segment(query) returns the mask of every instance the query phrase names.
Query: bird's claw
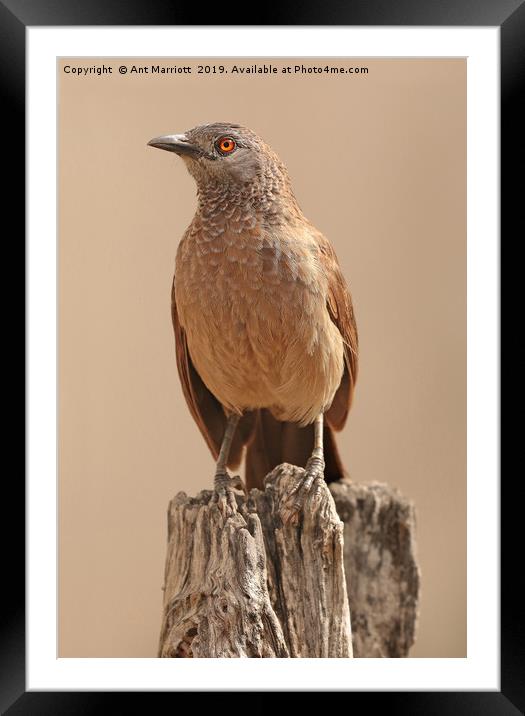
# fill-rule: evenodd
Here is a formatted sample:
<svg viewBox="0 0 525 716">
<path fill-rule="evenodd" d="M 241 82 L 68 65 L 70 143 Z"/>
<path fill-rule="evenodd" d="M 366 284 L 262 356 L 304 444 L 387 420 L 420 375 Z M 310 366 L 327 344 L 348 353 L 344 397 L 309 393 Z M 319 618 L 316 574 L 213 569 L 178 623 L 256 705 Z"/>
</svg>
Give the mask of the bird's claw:
<svg viewBox="0 0 525 716">
<path fill-rule="evenodd" d="M 312 492 L 317 492 L 319 486 L 324 479 L 324 459 L 316 457 L 311 457 L 308 461 L 302 478 L 284 499 L 281 506 L 280 511 L 283 524 L 297 525 L 299 520 L 299 515 L 304 506 L 307 496 Z"/>
<path fill-rule="evenodd" d="M 216 472 L 214 483 L 214 490 L 212 502 L 217 505 L 224 518 L 233 516 L 238 510 L 236 497 L 234 491 L 235 489 L 243 491 L 246 495 L 246 489 L 239 475 L 230 476 L 226 471 Z"/>
</svg>

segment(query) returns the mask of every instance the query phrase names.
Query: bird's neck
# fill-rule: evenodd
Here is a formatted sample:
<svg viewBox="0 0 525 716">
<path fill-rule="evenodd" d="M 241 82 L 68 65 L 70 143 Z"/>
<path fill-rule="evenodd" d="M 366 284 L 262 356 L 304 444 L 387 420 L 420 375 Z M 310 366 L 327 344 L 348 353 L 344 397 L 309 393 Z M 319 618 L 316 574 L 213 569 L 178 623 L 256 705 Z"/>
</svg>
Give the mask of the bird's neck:
<svg viewBox="0 0 525 716">
<path fill-rule="evenodd" d="M 290 221 L 300 215 L 300 210 L 290 187 L 279 178 L 271 177 L 267 181 L 261 182 L 232 183 L 218 182 L 212 180 L 198 185 L 197 197 L 198 201 L 197 214 L 203 222 L 210 222 L 214 223 L 218 220 L 223 220 L 227 222 L 231 219 L 237 222 L 241 219 L 252 227 L 256 224 L 263 223 L 278 223 Z"/>
</svg>

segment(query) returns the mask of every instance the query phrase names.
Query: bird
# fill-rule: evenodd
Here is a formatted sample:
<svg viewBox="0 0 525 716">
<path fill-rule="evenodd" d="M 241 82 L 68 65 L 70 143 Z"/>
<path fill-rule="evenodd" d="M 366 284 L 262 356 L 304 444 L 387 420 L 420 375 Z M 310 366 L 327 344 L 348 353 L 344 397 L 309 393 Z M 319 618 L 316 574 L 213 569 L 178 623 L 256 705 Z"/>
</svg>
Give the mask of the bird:
<svg viewBox="0 0 525 716">
<path fill-rule="evenodd" d="M 150 139 L 148 146 L 179 155 L 197 186 L 196 213 L 177 246 L 171 294 L 171 310 L 178 372 L 187 406 L 216 462 L 213 499 L 227 516 L 237 511 L 235 489 L 265 488 L 263 479 L 278 463 L 304 464 L 303 477 L 282 503 L 283 522 L 296 523 L 307 496 L 323 479 L 329 482 L 348 478 L 333 435 L 344 427 L 353 400 L 358 370 L 358 334 L 351 294 L 331 242 L 306 218 L 298 204 L 287 167 L 272 148 L 254 131 L 237 123 L 217 122 L 202 124 L 180 134 L 167 134 Z M 229 471 L 237 469 L 245 457 L 245 484 Z M 309 156 L 315 144 L 303 148 Z M 307 161 L 313 171 L 316 161 Z"/>
</svg>

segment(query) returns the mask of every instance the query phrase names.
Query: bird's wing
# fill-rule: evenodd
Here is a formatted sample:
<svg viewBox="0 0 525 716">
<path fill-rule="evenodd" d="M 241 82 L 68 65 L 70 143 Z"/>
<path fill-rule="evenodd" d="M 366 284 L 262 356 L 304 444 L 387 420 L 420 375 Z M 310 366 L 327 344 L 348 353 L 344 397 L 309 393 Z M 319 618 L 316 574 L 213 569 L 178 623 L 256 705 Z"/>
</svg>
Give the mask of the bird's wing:
<svg viewBox="0 0 525 716">
<path fill-rule="evenodd" d="M 173 282 L 171 296 L 171 307 L 173 327 L 175 336 L 175 343 L 177 366 L 184 396 L 190 411 L 215 460 L 217 460 L 226 425 L 226 416 L 221 404 L 206 386 L 197 371 L 191 359 L 184 329 L 179 320 L 175 295 L 175 282 Z M 255 416 L 249 413 L 242 417 L 231 445 L 228 463 L 229 467 L 237 467 L 241 460 L 243 446 L 249 439 L 254 428 Z"/>
<path fill-rule="evenodd" d="M 320 257 L 328 282 L 327 308 L 331 319 L 339 330 L 343 339 L 345 367 L 343 377 L 334 397 L 332 404 L 326 413 L 326 418 L 331 427 L 341 431 L 345 423 L 352 401 L 354 389 L 358 371 L 358 336 L 351 295 L 339 265 L 333 246 L 323 235 L 319 235 Z"/>
</svg>

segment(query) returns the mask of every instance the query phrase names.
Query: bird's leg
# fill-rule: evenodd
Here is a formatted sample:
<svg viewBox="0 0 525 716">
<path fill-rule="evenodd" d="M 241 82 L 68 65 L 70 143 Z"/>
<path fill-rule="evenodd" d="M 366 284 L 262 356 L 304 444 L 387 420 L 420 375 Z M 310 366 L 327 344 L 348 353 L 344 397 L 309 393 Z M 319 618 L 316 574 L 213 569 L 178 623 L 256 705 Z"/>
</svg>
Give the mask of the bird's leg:
<svg viewBox="0 0 525 716">
<path fill-rule="evenodd" d="M 244 490 L 244 486 L 239 476 L 230 476 L 227 469 L 227 464 L 230 450 L 233 438 L 240 416 L 236 414 L 230 414 L 228 417 L 226 427 L 217 461 L 214 482 L 214 500 L 224 514 L 231 514 L 237 510 L 237 505 L 233 488 Z"/>
<path fill-rule="evenodd" d="M 294 488 L 287 498 L 281 511 L 283 522 L 295 524 L 298 520 L 299 511 L 303 508 L 308 493 L 320 483 L 324 478 L 324 467 L 325 469 L 323 442 L 323 414 L 321 413 L 316 418 L 314 424 L 314 445 L 312 453 L 306 464 L 304 474 L 302 480 Z"/>
</svg>

